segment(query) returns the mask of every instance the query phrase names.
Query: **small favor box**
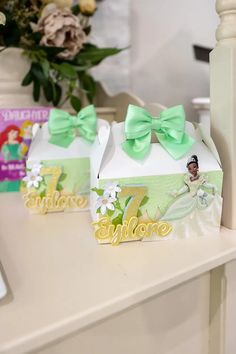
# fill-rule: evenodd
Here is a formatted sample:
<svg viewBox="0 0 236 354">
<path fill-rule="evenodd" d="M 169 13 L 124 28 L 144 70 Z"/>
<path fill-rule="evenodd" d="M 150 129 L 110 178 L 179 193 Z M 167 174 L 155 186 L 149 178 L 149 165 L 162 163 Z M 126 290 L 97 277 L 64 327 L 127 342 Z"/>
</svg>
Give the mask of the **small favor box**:
<svg viewBox="0 0 236 354">
<path fill-rule="evenodd" d="M 24 204 L 32 212 L 42 214 L 50 212 L 75 211 L 83 211 L 88 210 L 89 206 L 90 180 L 90 155 L 93 143 L 85 140 L 82 136 L 76 135 L 69 144 L 68 140 L 72 136 L 64 134 L 63 139 L 59 138 L 60 144 L 64 138 L 65 146 L 59 146 L 52 143 L 48 125 L 49 123 L 45 123 L 42 128 L 38 128 L 31 146 L 27 162 L 27 174 L 23 181 L 24 185 L 23 196 Z M 98 127 L 107 126 L 108 122 L 98 119 Z"/>
<path fill-rule="evenodd" d="M 141 110 L 140 128 L 138 128 L 138 138 L 134 144 L 133 122 L 119 123 L 114 123 L 111 129 L 102 129 L 99 133 L 100 138 L 93 147 L 91 157 L 91 212 L 95 236 L 99 243 L 110 243 L 117 246 L 120 242 L 137 240 L 148 241 L 197 237 L 204 235 L 215 235 L 220 226 L 222 206 L 222 200 L 221 196 L 223 175 L 218 155 L 214 144 L 205 127 L 200 125 L 196 127 L 191 123 L 183 124 L 183 118 L 180 125 L 185 130 L 182 137 L 184 148 L 179 145 L 180 137 L 178 129 L 173 132 L 177 122 L 175 118 L 171 120 L 172 109 L 167 110 L 157 118 L 153 118 L 147 113 L 150 132 L 145 128 L 146 120 L 142 115 L 145 111 L 140 107 L 134 115 L 134 120 L 139 117 L 139 110 Z M 167 145 L 163 140 L 169 135 L 179 138 L 176 148 L 171 138 Z M 158 142 L 151 143 L 151 135 L 158 131 Z M 128 143 L 124 143 L 126 139 L 125 134 L 129 135 Z M 138 159 L 140 153 L 143 157 Z M 184 116 L 184 111 L 179 115 Z M 131 128 L 130 133 L 126 131 Z"/>
<path fill-rule="evenodd" d="M 32 138 L 32 127 L 34 123 L 42 124 L 48 120 L 49 113 L 50 109 L 46 107 L 34 107 L 32 108 L 12 108 L 0 109 L 0 192 L 17 191 L 20 189 L 20 181 L 25 175 L 25 164 Z"/>
</svg>

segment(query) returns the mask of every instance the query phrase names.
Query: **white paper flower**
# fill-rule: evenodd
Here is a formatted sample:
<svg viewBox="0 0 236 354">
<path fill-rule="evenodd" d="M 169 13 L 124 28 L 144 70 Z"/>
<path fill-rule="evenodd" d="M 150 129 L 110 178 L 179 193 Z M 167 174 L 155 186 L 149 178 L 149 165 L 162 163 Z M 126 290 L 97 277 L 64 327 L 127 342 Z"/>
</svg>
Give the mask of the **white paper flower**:
<svg viewBox="0 0 236 354">
<path fill-rule="evenodd" d="M 104 195 L 109 196 L 113 197 L 111 198 L 116 198 L 116 193 L 120 192 L 121 190 L 121 189 L 118 184 L 118 182 L 108 182 L 105 184 L 104 191 Z"/>
<path fill-rule="evenodd" d="M 32 188 L 30 187 L 38 188 L 40 183 L 41 182 L 43 178 L 39 175 L 36 173 L 31 172 L 33 171 L 28 171 L 26 176 L 23 179 L 23 181 L 27 183 L 27 188 Z"/>
<path fill-rule="evenodd" d="M 42 167 L 43 167 L 41 163 L 37 161 L 38 162 L 33 162 L 32 166 L 31 164 L 29 164 L 29 168 L 30 168 L 32 173 L 35 174 L 40 174 L 40 171 Z"/>
<path fill-rule="evenodd" d="M 105 215 L 107 211 L 107 209 L 110 210 L 114 210 L 115 208 L 113 204 L 113 203 L 117 199 L 104 195 L 97 199 L 96 209 L 100 209 L 102 215 Z"/>
</svg>

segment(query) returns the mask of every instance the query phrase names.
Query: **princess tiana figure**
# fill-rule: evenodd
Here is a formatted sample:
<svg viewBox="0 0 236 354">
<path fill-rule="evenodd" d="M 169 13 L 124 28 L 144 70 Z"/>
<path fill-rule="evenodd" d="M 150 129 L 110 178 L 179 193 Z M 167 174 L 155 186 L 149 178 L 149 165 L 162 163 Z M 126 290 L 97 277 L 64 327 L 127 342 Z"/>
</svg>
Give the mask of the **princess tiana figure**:
<svg viewBox="0 0 236 354">
<path fill-rule="evenodd" d="M 161 220 L 169 221 L 173 228 L 173 231 L 178 234 L 179 237 L 185 237 L 202 234 L 209 233 L 208 225 L 213 225 L 218 226 L 221 215 L 222 198 L 217 194 L 217 190 L 215 185 L 208 183 L 205 177 L 199 173 L 199 165 L 197 155 L 192 155 L 187 162 L 187 168 L 189 173 L 184 177 L 184 185 L 180 190 L 172 192 L 171 195 L 177 198 L 161 218 Z"/>
</svg>

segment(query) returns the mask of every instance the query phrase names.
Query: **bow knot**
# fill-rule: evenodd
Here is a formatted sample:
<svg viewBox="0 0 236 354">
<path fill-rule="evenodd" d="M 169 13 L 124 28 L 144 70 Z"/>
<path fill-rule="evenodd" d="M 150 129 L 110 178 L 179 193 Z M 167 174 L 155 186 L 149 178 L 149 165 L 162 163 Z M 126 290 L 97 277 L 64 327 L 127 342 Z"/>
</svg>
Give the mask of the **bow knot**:
<svg viewBox="0 0 236 354">
<path fill-rule="evenodd" d="M 185 133 L 185 113 L 182 106 L 176 106 L 165 110 L 161 112 L 158 118 L 152 116 L 142 108 L 137 106 L 129 105 L 129 106 L 125 122 L 125 130 L 126 140 L 123 144 L 123 150 L 131 157 L 137 159 L 143 159 L 148 153 L 150 149 L 152 131 L 155 133 L 159 142 L 174 159 L 178 159 L 188 152 L 195 140 Z"/>
<path fill-rule="evenodd" d="M 155 118 L 151 118 L 151 130 L 154 130 L 159 131 L 161 128 L 161 122 L 158 118 L 157 120 L 157 117 L 153 117 Z"/>
<path fill-rule="evenodd" d="M 96 134 L 96 114 L 94 106 L 91 105 L 84 108 L 75 116 L 70 115 L 69 113 L 58 109 L 52 109 L 50 112 L 48 125 L 50 136 L 49 142 L 56 145 L 67 148 L 73 141 L 78 134 L 84 139 L 91 143 L 95 140 Z"/>
<path fill-rule="evenodd" d="M 81 123 L 77 116 L 70 116 L 68 117 L 70 122 L 71 127 L 75 129 L 76 130 L 78 129 L 81 124 Z"/>
</svg>

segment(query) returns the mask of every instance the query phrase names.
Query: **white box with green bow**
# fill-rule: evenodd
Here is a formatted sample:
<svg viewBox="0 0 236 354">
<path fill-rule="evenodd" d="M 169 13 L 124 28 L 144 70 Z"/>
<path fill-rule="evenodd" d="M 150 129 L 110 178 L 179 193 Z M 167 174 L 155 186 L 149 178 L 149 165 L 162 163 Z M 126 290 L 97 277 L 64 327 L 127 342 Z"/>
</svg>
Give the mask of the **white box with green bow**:
<svg viewBox="0 0 236 354">
<path fill-rule="evenodd" d="M 203 235 L 216 235 L 220 225 L 222 206 L 222 200 L 221 196 L 223 175 L 218 154 L 209 133 L 205 127 L 201 125 L 196 126 L 189 122 L 185 122 L 185 114 L 182 105 L 163 110 L 157 117 L 151 115 L 143 108 L 130 105 L 124 123 L 113 124 L 111 129 L 103 127 L 99 133 L 99 139 L 95 142 L 91 156 L 91 211 L 95 236 L 100 243 L 111 243 L 116 246 L 121 242 L 136 240 L 148 241 L 180 238 L 199 237 Z M 157 142 L 152 142 L 154 137 Z"/>
<path fill-rule="evenodd" d="M 88 210 L 89 206 L 90 178 L 90 155 L 93 144 L 96 139 L 97 125 L 96 113 L 92 105 L 81 110 L 76 116 L 72 116 L 68 113 L 58 109 L 51 109 L 49 117 L 49 122 L 38 128 L 32 143 L 26 164 L 27 170 L 27 174 L 23 181 L 23 197 L 25 206 L 33 212 L 44 214 L 49 212 L 70 211 L 81 211 Z M 98 126 L 108 125 L 108 123 L 99 119 Z"/>
</svg>

